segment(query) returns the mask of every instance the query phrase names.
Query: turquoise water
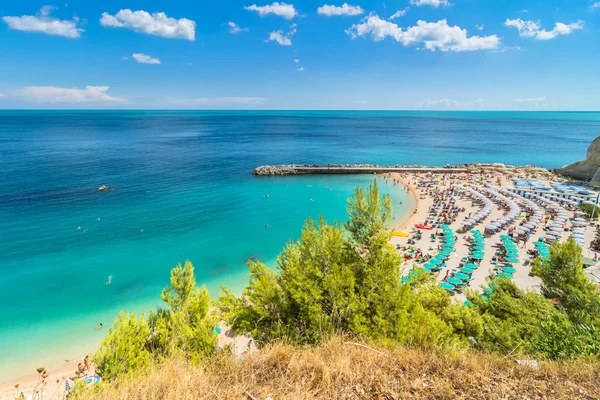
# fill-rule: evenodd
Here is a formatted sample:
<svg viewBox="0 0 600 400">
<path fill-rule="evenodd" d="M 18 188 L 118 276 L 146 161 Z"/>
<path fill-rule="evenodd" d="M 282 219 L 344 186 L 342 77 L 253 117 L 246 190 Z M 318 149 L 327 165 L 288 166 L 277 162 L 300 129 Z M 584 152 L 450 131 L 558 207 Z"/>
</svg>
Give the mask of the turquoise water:
<svg viewBox="0 0 600 400">
<path fill-rule="evenodd" d="M 304 219 L 323 213 L 327 220 L 344 219 L 346 202 L 356 185 L 367 185 L 373 177 L 252 177 L 251 170 L 260 164 L 297 162 L 318 163 L 443 164 L 473 162 L 502 162 L 556 167 L 583 158 L 589 143 L 600 130 L 600 113 L 326 112 L 40 111 L 4 111 L 0 111 L 0 292 L 0 382 L 31 372 L 39 366 L 53 367 L 94 347 L 106 331 L 94 329 L 99 322 L 109 325 L 119 309 L 138 310 L 156 306 L 172 266 L 189 258 L 195 265 L 199 283 L 205 283 L 215 296 L 221 283 L 239 291 L 247 281 L 245 259 L 255 256 L 271 266 L 285 242 L 297 237 Z M 384 192 L 393 194 L 398 221 L 410 206 L 405 193 L 381 181 Z M 97 192 L 100 185 L 112 186 L 110 191 Z M 113 277 L 112 285 L 105 285 L 108 275 Z"/>
</svg>

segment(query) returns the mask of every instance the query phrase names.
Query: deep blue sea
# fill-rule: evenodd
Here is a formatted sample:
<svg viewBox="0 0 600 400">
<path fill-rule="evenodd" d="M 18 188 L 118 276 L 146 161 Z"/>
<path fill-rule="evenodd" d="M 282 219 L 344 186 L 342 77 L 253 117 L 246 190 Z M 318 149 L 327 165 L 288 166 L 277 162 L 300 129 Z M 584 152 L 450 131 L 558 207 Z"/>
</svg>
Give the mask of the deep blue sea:
<svg viewBox="0 0 600 400">
<path fill-rule="evenodd" d="M 346 201 L 356 185 L 368 185 L 373 176 L 252 177 L 251 172 L 257 165 L 286 163 L 359 163 L 440 165 L 473 162 L 504 162 L 510 164 L 534 164 L 552 168 L 582 159 L 590 142 L 600 133 L 600 112 L 419 112 L 169 111 L 20 111 L 0 110 L 0 371 L 0 382 L 33 372 L 37 366 L 55 367 L 96 347 L 119 309 L 140 310 L 158 305 L 161 288 L 169 281 L 169 269 L 188 258 L 195 264 L 198 282 L 206 284 L 215 298 L 222 283 L 239 292 L 247 281 L 245 259 L 255 256 L 272 266 L 284 243 L 298 236 L 304 220 L 322 213 L 328 221 L 345 219 Z M 393 194 L 398 221 L 411 205 L 405 193 L 380 180 L 384 192 Z M 100 185 L 111 186 L 110 190 L 98 192 Z M 100 321 L 106 326 L 101 330 L 94 329 Z M 105 285 L 110 275 L 113 283 Z"/>
</svg>

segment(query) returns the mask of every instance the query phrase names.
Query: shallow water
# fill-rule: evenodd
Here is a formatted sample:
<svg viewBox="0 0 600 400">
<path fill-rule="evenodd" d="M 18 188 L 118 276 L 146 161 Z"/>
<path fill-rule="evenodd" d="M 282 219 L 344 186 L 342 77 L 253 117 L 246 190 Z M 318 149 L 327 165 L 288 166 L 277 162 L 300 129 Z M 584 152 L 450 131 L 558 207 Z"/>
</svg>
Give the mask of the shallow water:
<svg viewBox="0 0 600 400">
<path fill-rule="evenodd" d="M 245 259 L 254 256 L 272 265 L 285 242 L 297 237 L 304 220 L 322 213 L 328 221 L 345 218 L 346 200 L 356 185 L 366 185 L 374 178 L 366 176 L 253 177 L 250 172 L 258 165 L 295 162 L 318 163 L 443 164 L 474 162 L 502 162 L 556 167 L 582 158 L 590 142 L 600 130 L 600 113 L 281 112 L 31 111 L 0 111 L 0 285 L 0 382 L 28 373 L 43 364 L 50 368 L 97 345 L 106 330 L 94 330 L 99 321 L 108 326 L 119 309 L 138 310 L 155 306 L 172 266 L 189 258 L 195 265 L 199 283 L 205 283 L 216 297 L 220 283 L 239 291 L 247 281 Z M 406 194 L 380 180 L 384 192 L 393 193 L 398 221 L 410 206 Z M 98 192 L 100 185 L 112 186 L 108 191 Z M 105 285 L 108 275 L 113 277 L 111 285 Z"/>
</svg>

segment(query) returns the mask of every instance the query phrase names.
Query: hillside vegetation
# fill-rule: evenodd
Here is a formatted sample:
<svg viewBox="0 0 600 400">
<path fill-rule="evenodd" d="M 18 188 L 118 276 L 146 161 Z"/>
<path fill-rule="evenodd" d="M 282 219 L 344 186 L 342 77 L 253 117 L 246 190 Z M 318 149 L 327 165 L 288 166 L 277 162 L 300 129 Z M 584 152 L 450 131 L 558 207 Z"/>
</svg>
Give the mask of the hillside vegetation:
<svg viewBox="0 0 600 400">
<path fill-rule="evenodd" d="M 347 343 L 344 338 L 335 337 L 322 345 L 298 348 L 279 344 L 271 345 L 240 362 L 216 354 L 201 366 L 193 367 L 179 359 L 169 359 L 158 368 L 152 368 L 147 375 L 107 385 L 77 398 L 89 400 L 145 400 L 258 399 L 263 400 L 269 396 L 275 400 L 344 399 L 588 399 L 600 399 L 600 365 L 594 361 L 584 360 L 562 363 L 543 361 L 538 369 L 517 365 L 511 357 L 467 351 L 452 353 L 402 347 L 374 350 Z"/>
<path fill-rule="evenodd" d="M 455 300 L 425 271 L 416 267 L 410 284 L 401 284 L 400 257 L 388 243 L 392 201 L 373 184 L 367 191 L 358 188 L 348 204 L 349 220 L 344 224 L 308 220 L 298 241 L 288 243 L 278 258 L 278 268 L 273 270 L 258 262 L 249 262 L 250 282 L 240 297 L 223 287 L 218 300 L 211 300 L 207 289 L 196 287 L 194 268 L 189 261 L 172 269 L 170 283 L 161 294 L 166 307 L 141 315 L 121 313 L 94 356 L 98 372 L 106 381 L 103 395 L 123 398 L 157 398 L 186 398 L 186 390 L 200 397 L 207 393 L 224 398 L 240 398 L 247 389 L 262 394 L 268 389 L 287 398 L 403 398 L 414 391 L 413 396 L 477 398 L 484 387 L 496 396 L 528 393 L 548 398 L 569 395 L 582 398 L 593 392 L 592 378 L 597 378 L 600 349 L 600 296 L 583 271 L 580 248 L 572 241 L 551 246 L 549 259 L 535 261 L 534 270 L 542 279 L 542 294 L 526 292 L 504 277 L 488 281 L 486 298 L 474 291 L 467 292 L 470 307 Z M 243 363 L 232 362 L 228 349 L 216 349 L 216 326 L 222 319 L 238 333 L 251 336 L 262 351 Z M 546 361 L 539 370 L 514 366 L 514 358 L 534 358 Z M 341 338 L 368 344 L 377 351 L 343 343 Z M 557 308 L 549 300 L 561 303 Z"/>
</svg>

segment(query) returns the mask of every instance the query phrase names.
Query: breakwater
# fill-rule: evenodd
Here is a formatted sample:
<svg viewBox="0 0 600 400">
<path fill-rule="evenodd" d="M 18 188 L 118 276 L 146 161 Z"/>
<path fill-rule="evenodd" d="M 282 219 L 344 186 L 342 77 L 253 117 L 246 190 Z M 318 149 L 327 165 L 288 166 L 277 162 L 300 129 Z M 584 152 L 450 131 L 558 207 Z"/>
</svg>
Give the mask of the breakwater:
<svg viewBox="0 0 600 400">
<path fill-rule="evenodd" d="M 394 172 L 409 173 L 419 172 L 424 173 L 430 172 L 437 173 L 465 173 L 476 172 L 473 168 L 469 168 L 465 166 L 437 167 L 421 166 L 384 166 L 368 164 L 339 164 L 321 165 L 299 164 L 290 164 L 288 165 L 267 165 L 258 167 L 253 171 L 253 175 L 262 176 L 291 175 L 318 174 L 373 174 Z"/>
</svg>

